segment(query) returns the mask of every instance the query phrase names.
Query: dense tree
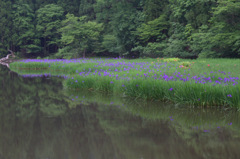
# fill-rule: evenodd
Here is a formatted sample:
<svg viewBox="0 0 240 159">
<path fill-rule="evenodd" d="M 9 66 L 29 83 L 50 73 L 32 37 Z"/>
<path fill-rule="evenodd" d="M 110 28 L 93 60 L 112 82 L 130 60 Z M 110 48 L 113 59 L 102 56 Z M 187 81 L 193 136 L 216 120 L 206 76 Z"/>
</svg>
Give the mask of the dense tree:
<svg viewBox="0 0 240 159">
<path fill-rule="evenodd" d="M 118 48 L 120 57 L 121 56 L 127 56 L 132 57 L 131 50 L 136 44 L 137 42 L 137 38 L 133 32 L 137 30 L 136 29 L 141 23 L 143 21 L 143 17 L 141 13 L 138 9 L 138 6 L 140 2 L 139 0 L 135 0 L 129 1 L 125 0 L 117 3 L 115 2 L 113 5 L 113 9 L 116 11 L 112 16 L 110 24 L 112 28 L 112 34 L 116 37 L 117 41 L 117 43 L 116 47 Z"/>
<path fill-rule="evenodd" d="M 145 24 L 144 22 L 138 29 L 137 27 L 136 35 L 138 35 L 140 40 L 144 42 L 142 43 L 153 42 L 160 41 L 166 39 L 169 26 L 169 24 L 167 20 L 166 21 L 166 17 L 163 13 L 161 16 L 151 21 L 149 21 Z"/>
<path fill-rule="evenodd" d="M 19 46 L 20 51 L 23 53 L 34 53 L 41 52 L 40 42 L 38 38 L 36 33 L 36 29 L 34 23 L 34 13 L 31 7 L 27 4 L 23 4 L 19 3 L 20 4 L 15 4 L 13 7 L 13 22 L 14 26 L 13 30 L 14 30 L 13 38 L 13 42 L 15 46 Z M 18 51 L 18 49 L 15 50 Z"/>
<path fill-rule="evenodd" d="M 24 56 L 30 55 L 43 56 L 70 57 L 76 57 L 85 53 L 88 55 L 100 55 L 133 57 L 144 56 L 156 57 L 161 56 L 192 58 L 201 57 L 239 57 L 240 52 L 239 21 L 239 16 L 240 5 L 238 0 L 170 0 L 104 0 L 24 0 L 14 1 L 0 0 L 0 48 L 1 56 L 5 55 L 8 48 L 13 50 Z M 67 19 L 68 23 L 65 20 L 67 14 L 72 14 L 73 18 Z M 76 24 L 72 25 L 74 19 Z M 36 53 L 34 54 L 25 54 L 27 53 Z"/>
<path fill-rule="evenodd" d="M 7 50 L 7 48 L 10 48 L 11 46 L 11 29 L 12 23 L 11 10 L 11 1 L 5 0 L 0 0 L 0 33 L 0 56 L 2 56 L 6 54 Z"/>
<path fill-rule="evenodd" d="M 117 39 L 114 35 L 108 34 L 109 35 L 104 35 L 103 39 L 102 44 L 104 51 L 109 52 L 113 55 L 119 56 L 118 55 L 119 51 L 120 51 L 118 47 L 117 46 Z"/>
<path fill-rule="evenodd" d="M 156 0 L 145 0 L 144 7 L 143 6 L 145 17 L 145 21 L 151 21 L 159 17 L 163 14 L 166 14 L 168 11 L 168 6 L 169 8 L 168 2 L 169 4 L 168 0 L 160 0 L 162 1 Z"/>
<path fill-rule="evenodd" d="M 239 13 L 240 7 L 240 2 L 233 0 L 222 0 L 218 3 L 217 7 L 215 7 L 213 11 L 213 15 L 210 21 L 211 22 L 211 26 L 209 27 L 205 26 L 200 32 L 196 33 L 193 34 L 193 45 L 194 51 L 199 52 L 201 57 L 240 57 L 240 30 L 239 28 L 240 24 L 239 19 L 240 21 L 240 11 Z"/>
<path fill-rule="evenodd" d="M 60 28 L 61 21 L 63 18 L 63 14 L 64 10 L 59 6 L 55 4 L 49 4 L 38 10 L 37 11 L 37 30 L 40 35 L 41 43 L 43 47 L 43 51 L 44 55 L 48 54 L 46 53 L 57 52 L 57 45 L 60 38 L 60 34 L 56 31 Z"/>
<path fill-rule="evenodd" d="M 65 56 L 66 51 L 68 52 L 68 56 L 73 57 L 71 56 L 76 57 L 81 54 L 84 58 L 86 53 L 86 52 L 90 50 L 90 51 L 94 52 L 94 46 L 97 45 L 98 41 L 99 41 L 100 33 L 102 30 L 102 24 L 90 21 L 87 22 L 85 16 L 80 17 L 76 17 L 72 14 L 66 14 L 66 19 L 62 21 L 62 26 L 63 27 L 58 30 L 62 33 L 62 36 L 61 41 L 63 45 L 63 49 L 61 49 L 58 55 L 59 56 Z"/>
<path fill-rule="evenodd" d="M 233 57 L 240 56 L 240 6 L 240 2 L 236 0 L 221 0 L 223 1 L 219 1 L 218 5 L 214 10 L 212 20 L 213 26 L 209 31 L 215 34 L 216 35 L 212 36 L 211 40 L 215 45 L 212 49 L 215 51 L 220 53 L 222 58 L 223 57 Z"/>
<path fill-rule="evenodd" d="M 61 5 L 60 6 L 64 8 L 64 12 L 66 13 L 70 13 L 75 15 L 78 16 L 79 16 L 79 8 L 81 1 L 82 0 L 57 0 L 57 4 Z"/>
<path fill-rule="evenodd" d="M 162 14 L 162 15 L 155 19 L 146 23 L 143 23 L 140 27 L 139 26 L 135 32 L 135 34 L 138 38 L 140 42 L 141 45 L 136 47 L 132 49 L 132 51 L 139 52 L 141 57 L 149 56 L 150 57 L 162 57 L 163 55 L 163 49 L 164 49 L 166 45 L 165 41 L 168 36 L 168 33 L 169 23 L 166 19 L 166 15 L 164 14 Z"/>
<path fill-rule="evenodd" d="M 95 14 L 96 15 L 94 11 L 94 5 L 96 2 L 96 0 L 81 0 L 79 8 L 79 16 L 87 16 L 87 19 L 92 20 L 96 19 L 95 18 Z"/>
</svg>

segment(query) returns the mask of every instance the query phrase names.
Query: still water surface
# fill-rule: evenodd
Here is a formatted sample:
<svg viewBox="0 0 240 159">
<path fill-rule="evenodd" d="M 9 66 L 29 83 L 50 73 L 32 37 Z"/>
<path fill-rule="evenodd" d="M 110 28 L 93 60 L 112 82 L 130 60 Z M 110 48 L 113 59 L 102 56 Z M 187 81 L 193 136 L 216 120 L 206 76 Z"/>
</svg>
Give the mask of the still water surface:
<svg viewBox="0 0 240 159">
<path fill-rule="evenodd" d="M 218 108 L 192 108 L 184 106 L 163 104 L 164 103 L 146 103 L 138 101 L 133 101 L 122 98 L 103 95 L 86 92 L 72 92 L 63 88 L 62 82 L 64 79 L 56 77 L 34 77 L 29 78 L 23 77 L 11 71 L 5 67 L 0 65 L 0 159 L 236 159 L 240 158 L 240 114 L 237 110 Z"/>
</svg>

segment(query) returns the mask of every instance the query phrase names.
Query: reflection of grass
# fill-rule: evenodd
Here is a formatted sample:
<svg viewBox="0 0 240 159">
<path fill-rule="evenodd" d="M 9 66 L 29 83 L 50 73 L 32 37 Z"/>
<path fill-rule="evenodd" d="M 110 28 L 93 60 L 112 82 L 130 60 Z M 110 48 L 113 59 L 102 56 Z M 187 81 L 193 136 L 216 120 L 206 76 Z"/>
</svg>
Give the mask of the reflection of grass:
<svg viewBox="0 0 240 159">
<path fill-rule="evenodd" d="M 221 129 L 225 127 L 239 131 L 240 123 L 238 122 L 239 118 L 238 117 L 240 113 L 239 111 L 233 110 L 228 111 L 228 110 L 224 111 L 223 109 L 209 108 L 191 108 L 191 109 L 182 106 L 177 108 L 173 105 L 167 105 L 156 103 L 152 103 L 150 108 L 149 106 L 149 102 L 148 104 L 139 106 L 133 105 L 129 105 L 126 110 L 127 111 L 144 118 L 150 120 L 168 120 L 173 124 L 180 125 L 180 127 L 184 127 L 187 129 L 191 129 L 195 131 L 202 131 L 202 132 L 206 131 L 206 132 L 212 129 Z"/>
<path fill-rule="evenodd" d="M 125 97 L 141 98 L 147 100 L 171 101 L 177 103 L 182 103 L 191 105 L 208 106 L 240 106 L 240 95 L 239 97 L 240 85 L 238 84 L 239 78 L 239 71 L 240 69 L 239 60 L 220 59 L 194 60 L 182 60 L 175 58 L 169 59 L 165 59 L 138 59 L 134 60 L 116 59 L 89 59 L 63 60 L 45 60 L 29 61 L 12 63 L 10 66 L 14 71 L 24 74 L 30 69 L 29 71 L 35 70 L 38 72 L 48 73 L 54 75 L 59 75 L 63 74 L 68 77 L 64 84 L 67 88 L 78 90 L 88 90 L 107 93 Z"/>
<path fill-rule="evenodd" d="M 204 130 L 208 131 L 220 128 L 221 130 L 225 127 L 235 130 L 239 129 L 240 125 L 238 117 L 240 112 L 233 109 L 231 110 L 225 110 L 221 108 L 191 108 L 184 106 L 169 104 L 158 102 L 147 102 L 143 100 L 133 100 L 126 98 L 119 98 L 115 96 L 110 96 L 106 94 L 98 93 L 94 92 L 72 91 L 68 91 L 66 92 L 70 99 L 74 99 L 73 103 L 93 103 L 97 102 L 104 106 L 99 107 L 100 110 L 105 111 L 105 109 L 111 109 L 112 115 L 117 116 L 123 113 L 120 112 L 128 112 L 128 114 L 131 114 L 136 117 L 139 117 L 147 121 L 156 121 L 160 120 L 167 121 L 172 124 L 177 128 L 181 129 L 183 128 L 191 132 L 196 131 L 204 132 Z M 123 129 L 122 126 L 118 128 Z M 107 124 L 106 122 L 101 124 Z"/>
<path fill-rule="evenodd" d="M 116 96 L 112 96 L 104 93 L 100 93 L 88 91 L 78 91 L 66 90 L 65 92 L 66 94 L 69 98 L 70 101 L 71 99 L 73 103 L 93 103 L 97 102 L 101 104 L 108 105 L 121 105 L 121 107 L 125 103 L 123 98 L 119 98 Z"/>
<path fill-rule="evenodd" d="M 230 150 L 235 147 L 230 143 L 235 143 L 234 141 L 239 139 L 239 125 L 238 120 L 239 112 L 233 111 L 224 111 L 221 109 L 210 109 L 194 108 L 190 109 L 186 107 L 176 107 L 172 105 L 168 105 L 161 103 L 137 103 L 133 102 L 133 103 L 126 104 L 126 107 L 120 107 L 121 109 L 114 107 L 109 107 L 99 106 L 100 113 L 98 115 L 100 123 L 106 133 L 110 135 L 113 142 L 120 150 L 124 150 L 124 154 L 130 158 L 131 152 L 136 152 L 141 153 L 142 150 L 151 150 L 151 157 L 156 156 L 153 158 L 160 158 L 163 156 L 158 156 L 160 151 L 166 147 L 165 151 L 175 153 L 179 156 L 179 152 L 185 152 L 189 148 L 192 153 L 194 150 L 200 155 L 206 150 L 206 146 L 211 152 L 222 152 L 218 149 L 225 150 L 230 146 L 232 147 L 227 150 Z M 148 155 L 143 158 L 149 158 Z M 183 148 L 181 151 L 178 149 Z M 225 145 L 227 148 L 223 148 Z M 140 151 L 137 151 L 138 147 Z M 228 124 L 232 123 L 232 125 Z"/>
</svg>

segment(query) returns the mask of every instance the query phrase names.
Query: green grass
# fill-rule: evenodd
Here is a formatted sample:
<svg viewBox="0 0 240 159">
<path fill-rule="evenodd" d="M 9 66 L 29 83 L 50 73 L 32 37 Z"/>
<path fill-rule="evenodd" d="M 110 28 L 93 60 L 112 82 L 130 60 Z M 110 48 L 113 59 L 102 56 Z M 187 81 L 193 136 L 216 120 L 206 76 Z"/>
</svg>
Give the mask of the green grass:
<svg viewBox="0 0 240 159">
<path fill-rule="evenodd" d="M 88 91 L 103 92 L 108 94 L 136 99 L 153 100 L 175 103 L 179 103 L 197 106 L 225 106 L 240 107 L 240 88 L 239 79 L 234 79 L 231 82 L 223 83 L 224 78 L 239 78 L 240 72 L 240 59 L 210 59 L 186 60 L 174 58 L 170 59 L 148 59 L 136 59 L 132 60 L 120 59 L 82 59 L 70 61 L 48 61 L 44 60 L 40 61 L 22 62 L 17 62 L 10 64 L 10 69 L 23 75 L 36 73 L 41 74 L 48 73 L 52 75 L 63 75 L 68 77 L 64 82 L 65 87 L 72 90 L 83 91 Z M 175 77 L 176 75 L 183 76 L 182 78 L 189 77 L 188 82 L 184 82 L 181 80 L 173 81 L 157 80 L 165 75 Z M 197 78 L 203 78 L 211 77 L 212 82 L 206 82 L 205 84 L 197 83 L 191 78 L 195 76 Z M 220 81 L 222 84 L 218 84 L 214 81 Z M 97 75 L 101 71 L 101 76 Z M 84 72 L 80 76 L 80 72 Z"/>
</svg>

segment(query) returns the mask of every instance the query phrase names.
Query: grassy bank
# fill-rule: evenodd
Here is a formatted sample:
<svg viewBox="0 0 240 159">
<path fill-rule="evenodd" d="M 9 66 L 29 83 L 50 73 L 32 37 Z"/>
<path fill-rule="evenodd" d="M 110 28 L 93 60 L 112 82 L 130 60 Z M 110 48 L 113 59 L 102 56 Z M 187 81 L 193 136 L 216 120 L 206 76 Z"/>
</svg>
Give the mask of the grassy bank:
<svg viewBox="0 0 240 159">
<path fill-rule="evenodd" d="M 64 85 L 69 89 L 85 91 L 94 91 L 107 93 L 117 95 L 120 97 L 129 97 L 137 99 L 139 98 L 147 100 L 156 100 L 200 106 L 227 106 L 240 107 L 240 87 L 239 83 L 240 67 L 240 60 L 234 59 L 207 59 L 195 60 L 169 59 L 160 58 L 156 59 L 137 59 L 133 60 L 119 59 L 85 59 L 63 60 L 26 60 L 10 64 L 11 69 L 25 76 L 33 76 L 36 71 L 38 74 L 59 75 L 65 77 Z"/>
</svg>

